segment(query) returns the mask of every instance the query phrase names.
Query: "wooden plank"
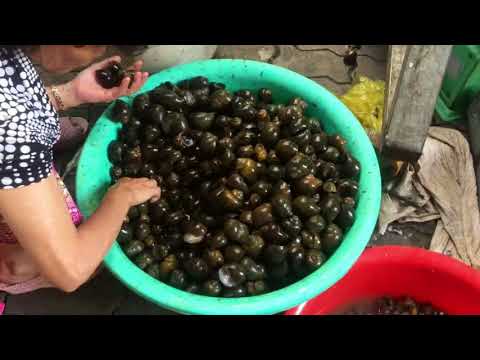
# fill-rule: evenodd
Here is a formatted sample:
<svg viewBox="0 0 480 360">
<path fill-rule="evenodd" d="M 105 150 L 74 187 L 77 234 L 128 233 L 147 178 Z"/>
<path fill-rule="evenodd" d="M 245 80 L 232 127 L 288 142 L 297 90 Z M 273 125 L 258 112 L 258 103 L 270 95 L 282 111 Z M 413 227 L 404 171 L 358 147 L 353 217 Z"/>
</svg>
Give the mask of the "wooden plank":
<svg viewBox="0 0 480 360">
<path fill-rule="evenodd" d="M 385 93 L 384 117 L 384 121 L 382 125 L 384 130 L 388 127 L 387 124 L 389 118 L 391 106 L 393 100 L 394 94 L 398 81 L 401 71 L 405 56 L 408 46 L 406 45 L 388 45 L 387 64 L 387 71 Z"/>
<path fill-rule="evenodd" d="M 382 133 L 377 143 L 379 148 L 382 149 L 383 135 L 386 131 L 385 130 L 389 126 L 391 104 L 392 104 L 395 92 L 398 82 L 408 46 L 406 45 L 388 45 L 387 60 L 387 68 L 385 92 L 384 113 L 384 120 L 382 126 Z M 392 161 L 384 156 L 382 156 L 382 162 L 391 162 L 394 170 L 394 174 L 398 174 L 403 165 L 403 161 Z"/>
<path fill-rule="evenodd" d="M 416 161 L 421 155 L 429 127 L 432 121 L 436 100 L 439 93 L 451 50 L 452 45 L 413 45 L 407 47 L 405 57 L 389 111 L 384 130 L 384 138 L 382 146 L 382 154 L 394 160 Z"/>
</svg>

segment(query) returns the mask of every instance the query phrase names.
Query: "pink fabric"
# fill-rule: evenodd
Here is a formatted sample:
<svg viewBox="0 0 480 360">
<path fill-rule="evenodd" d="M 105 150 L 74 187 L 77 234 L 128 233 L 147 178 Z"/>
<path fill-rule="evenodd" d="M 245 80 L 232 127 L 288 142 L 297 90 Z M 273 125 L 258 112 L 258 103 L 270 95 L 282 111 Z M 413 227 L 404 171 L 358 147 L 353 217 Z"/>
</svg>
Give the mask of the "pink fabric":
<svg viewBox="0 0 480 360">
<path fill-rule="evenodd" d="M 0 301 L 0 315 L 2 315 L 5 307 L 4 303 L 1 303 Z"/>
<path fill-rule="evenodd" d="M 73 222 L 76 226 L 80 225 L 83 220 L 83 216 L 65 185 L 63 181 L 58 174 L 54 168 L 52 173 L 56 176 L 58 183 L 62 190 Z"/>
<path fill-rule="evenodd" d="M 27 281 L 15 284 L 10 284 L 0 283 L 0 291 L 3 291 L 9 294 L 13 294 L 14 295 L 18 294 L 22 294 L 34 291 L 39 289 L 46 288 L 50 288 L 54 286 L 51 284 L 41 276 L 36 277 Z"/>
<path fill-rule="evenodd" d="M 42 288 L 53 287 L 48 281 L 39 276 L 32 279 L 21 283 L 13 284 L 8 284 L 0 282 L 0 290 L 12 294 L 18 294 L 30 292 Z M 74 201 L 64 183 L 54 168 L 53 167 L 52 173 L 56 178 L 61 189 L 64 195 L 65 199 L 72 221 L 76 226 L 80 225 L 83 220 L 83 216 Z M 0 243 L 16 244 L 17 242 L 13 233 L 0 215 Z"/>
</svg>

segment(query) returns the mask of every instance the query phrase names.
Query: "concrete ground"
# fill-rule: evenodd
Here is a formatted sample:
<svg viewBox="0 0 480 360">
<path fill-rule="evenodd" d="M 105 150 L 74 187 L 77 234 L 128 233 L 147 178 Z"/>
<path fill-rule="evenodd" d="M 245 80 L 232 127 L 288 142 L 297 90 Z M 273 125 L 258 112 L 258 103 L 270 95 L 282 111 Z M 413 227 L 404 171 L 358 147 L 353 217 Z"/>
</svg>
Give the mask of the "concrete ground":
<svg viewBox="0 0 480 360">
<path fill-rule="evenodd" d="M 2 296 L 0 293 L 0 300 L 6 302 L 5 314 L 42 314 L 59 315 L 77 314 L 100 315 L 155 315 L 174 314 L 150 303 L 137 296 L 118 281 L 105 269 L 99 276 L 72 294 L 66 294 L 54 289 L 43 289 L 30 294 Z M 341 95 L 348 90 L 350 84 L 348 74 L 341 55 L 346 50 L 344 45 L 227 45 L 218 47 L 216 58 L 239 58 L 263 61 L 286 67 L 302 74 L 316 81 L 337 95 Z M 434 228 L 434 223 L 420 226 L 404 225 L 392 226 L 383 237 L 375 233 L 370 243 L 371 246 L 386 244 L 400 244 L 424 247 L 428 247 Z M 385 80 L 386 72 L 386 45 L 365 45 L 360 52 L 358 60 L 358 73 L 374 79 Z M 82 106 L 69 112 L 68 115 L 85 117 L 93 125 L 107 104 Z M 72 158 L 75 152 L 65 154 L 57 154 L 57 168 L 62 175 L 66 165 Z M 42 74 L 45 84 L 56 83 L 72 78 L 75 74 L 69 74 L 60 78 Z M 64 181 L 74 195 L 74 171 Z"/>
</svg>

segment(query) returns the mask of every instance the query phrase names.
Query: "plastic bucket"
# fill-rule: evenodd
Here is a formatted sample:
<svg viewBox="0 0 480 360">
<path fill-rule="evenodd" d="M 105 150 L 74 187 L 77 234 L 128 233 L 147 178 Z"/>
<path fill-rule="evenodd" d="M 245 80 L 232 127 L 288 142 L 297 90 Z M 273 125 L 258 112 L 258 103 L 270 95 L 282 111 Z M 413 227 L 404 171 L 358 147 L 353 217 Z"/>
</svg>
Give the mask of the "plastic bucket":
<svg viewBox="0 0 480 360">
<path fill-rule="evenodd" d="M 420 302 L 429 303 L 448 314 L 455 315 L 480 315 L 480 272 L 452 258 L 430 251 L 418 248 L 398 246 L 381 246 L 366 250 L 346 276 L 324 293 L 286 312 L 285 315 L 328 315 L 342 310 L 349 306 L 369 299 L 373 299 L 385 296 L 396 297 L 409 296 Z"/>
<path fill-rule="evenodd" d="M 327 289 L 344 276 L 363 251 L 373 232 L 379 213 L 381 194 L 381 181 L 377 159 L 371 142 L 360 124 L 351 112 L 332 94 L 316 83 L 290 70 L 265 63 L 243 60 L 233 60 L 224 59 L 203 61 L 177 66 L 151 76 L 140 92 L 148 91 L 166 81 L 177 82 L 190 77 L 201 75 L 208 77 L 210 81 L 223 82 L 231 92 L 243 88 L 255 90 L 265 87 L 271 88 L 276 101 L 287 101 L 294 96 L 300 96 L 310 104 L 308 113 L 321 119 L 327 132 L 339 133 L 347 140 L 349 149 L 361 164 L 362 169 L 360 179 L 355 223 L 345 235 L 341 245 L 322 267 L 307 277 L 283 289 L 259 296 L 232 299 L 208 297 L 189 293 L 175 289 L 151 277 L 133 264 L 125 255 L 118 244 L 114 243 L 105 259 L 106 266 L 124 283 L 135 292 L 155 303 L 170 310 L 187 314 L 272 314 L 282 312 L 316 296 Z M 107 148 L 110 142 L 117 137 L 117 129 L 121 126 L 110 121 L 104 113 L 92 130 L 83 148 L 77 172 L 77 200 L 80 208 L 86 217 L 90 216 L 98 206 L 110 183 L 110 164 L 107 157 Z M 134 96 L 123 99 L 131 103 Z M 110 111 L 111 105 L 105 112 Z"/>
</svg>

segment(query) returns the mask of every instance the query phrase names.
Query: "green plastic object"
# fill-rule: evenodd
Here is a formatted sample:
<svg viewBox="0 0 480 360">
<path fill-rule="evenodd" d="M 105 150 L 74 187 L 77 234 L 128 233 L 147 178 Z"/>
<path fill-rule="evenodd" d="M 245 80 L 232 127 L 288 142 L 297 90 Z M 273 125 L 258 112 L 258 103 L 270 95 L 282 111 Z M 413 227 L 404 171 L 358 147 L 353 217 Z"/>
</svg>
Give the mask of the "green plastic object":
<svg viewBox="0 0 480 360">
<path fill-rule="evenodd" d="M 210 81 L 225 83 L 230 91 L 245 89 L 257 90 L 263 87 L 271 88 L 276 101 L 287 102 L 292 96 L 300 96 L 310 104 L 308 112 L 322 121 L 327 132 L 340 133 L 348 142 L 349 151 L 359 160 L 362 169 L 359 184 L 357 219 L 351 229 L 347 232 L 341 245 L 322 267 L 307 277 L 285 288 L 259 296 L 232 299 L 208 297 L 180 291 L 153 278 L 133 264 L 124 254 L 119 245 L 115 242 L 105 258 L 105 263 L 114 275 L 135 292 L 158 305 L 176 312 L 186 314 L 236 315 L 249 314 L 274 314 L 287 310 L 316 296 L 326 290 L 343 277 L 355 262 L 366 246 L 374 230 L 379 213 L 381 197 L 381 180 L 379 168 L 374 149 L 363 128 L 351 112 L 332 94 L 316 83 L 290 70 L 265 63 L 251 61 L 222 59 L 202 61 L 174 67 L 151 76 L 140 92 L 147 92 L 165 81 L 176 82 L 199 75 L 207 76 Z M 79 163 L 76 180 L 78 205 L 85 216 L 89 217 L 97 208 L 111 181 L 109 173 L 110 164 L 107 158 L 107 145 L 117 137 L 117 129 L 121 126 L 110 121 L 107 116 L 110 111 L 111 105 L 100 118 L 92 130 L 84 146 Z M 130 103 L 134 95 L 124 100 Z"/>
<path fill-rule="evenodd" d="M 452 51 L 437 101 L 435 111 L 436 117 L 442 121 L 447 122 L 452 122 L 463 121 L 466 117 L 467 109 L 473 98 L 480 90 L 480 45 L 457 45 L 452 47 Z"/>
</svg>

